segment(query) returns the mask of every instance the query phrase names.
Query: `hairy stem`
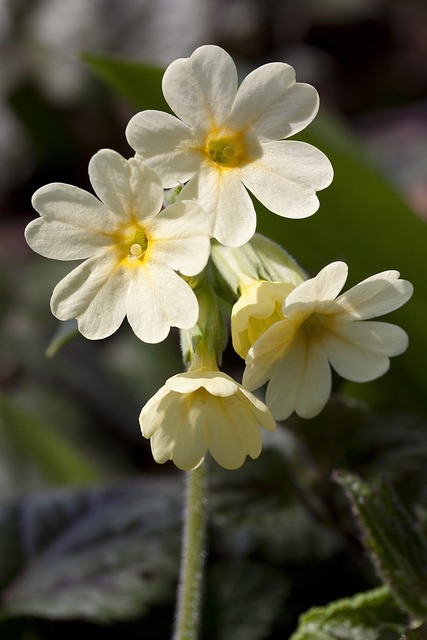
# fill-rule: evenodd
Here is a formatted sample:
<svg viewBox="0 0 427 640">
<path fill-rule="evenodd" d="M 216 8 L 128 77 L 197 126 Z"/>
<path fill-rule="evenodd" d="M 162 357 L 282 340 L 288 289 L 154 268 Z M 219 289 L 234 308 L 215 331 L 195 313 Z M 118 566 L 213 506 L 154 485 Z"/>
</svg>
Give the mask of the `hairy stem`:
<svg viewBox="0 0 427 640">
<path fill-rule="evenodd" d="M 206 508 L 207 501 L 206 492 L 206 468 L 204 462 L 197 469 L 187 472 L 186 500 L 180 575 L 174 635 L 172 640 L 197 640 L 201 616 L 200 614 L 203 586 L 205 556 Z"/>
</svg>

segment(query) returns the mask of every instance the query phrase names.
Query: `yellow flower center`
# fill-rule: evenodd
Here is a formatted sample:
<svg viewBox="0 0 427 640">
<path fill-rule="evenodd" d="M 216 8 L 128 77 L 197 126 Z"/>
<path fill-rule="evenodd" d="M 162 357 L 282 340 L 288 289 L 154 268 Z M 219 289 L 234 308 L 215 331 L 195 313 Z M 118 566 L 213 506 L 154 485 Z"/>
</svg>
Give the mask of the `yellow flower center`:
<svg viewBox="0 0 427 640">
<path fill-rule="evenodd" d="M 145 232 L 135 226 L 130 228 L 123 232 L 116 235 L 115 238 L 119 261 L 124 263 L 129 267 L 138 265 L 143 261 L 146 255 L 149 243 L 148 237 Z"/>
<path fill-rule="evenodd" d="M 128 257 L 132 259 L 143 259 L 148 245 L 148 240 L 146 235 L 142 230 L 137 230 L 135 235 L 130 245 Z"/>
<path fill-rule="evenodd" d="M 249 161 L 248 146 L 243 133 L 237 132 L 236 133 L 216 134 L 212 134 L 208 137 L 206 147 L 206 152 L 212 162 L 225 168 L 233 168 L 241 166 Z"/>
</svg>

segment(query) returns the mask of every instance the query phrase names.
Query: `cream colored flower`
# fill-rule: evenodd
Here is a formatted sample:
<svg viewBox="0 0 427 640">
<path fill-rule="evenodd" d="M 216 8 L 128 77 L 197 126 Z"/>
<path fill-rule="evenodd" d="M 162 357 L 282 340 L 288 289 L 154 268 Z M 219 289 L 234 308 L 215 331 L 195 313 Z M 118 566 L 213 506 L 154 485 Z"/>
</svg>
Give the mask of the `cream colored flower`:
<svg viewBox="0 0 427 640">
<path fill-rule="evenodd" d="M 266 329 L 284 317 L 281 311 L 284 299 L 295 288 L 296 283 L 273 282 L 253 280 L 240 287 L 241 296 L 233 307 L 231 317 L 231 331 L 234 350 L 243 358 L 245 358 L 251 346 Z"/>
<path fill-rule="evenodd" d="M 155 172 L 136 159 L 127 160 L 112 150 L 104 149 L 95 154 L 89 165 L 89 176 L 97 197 L 74 186 L 58 183 L 42 187 L 33 195 L 33 205 L 41 217 L 27 225 L 26 238 L 32 249 L 46 257 L 63 260 L 86 259 L 55 287 L 51 301 L 52 312 L 60 320 L 76 318 L 82 335 L 90 339 L 104 338 L 116 331 L 126 316 L 136 335 L 145 342 L 155 343 L 164 339 L 172 326 L 189 329 L 197 322 L 198 304 L 194 292 L 177 271 L 186 276 L 194 276 L 205 268 L 210 252 L 210 243 L 206 214 L 196 202 L 180 201 L 162 210 L 163 188 Z"/>
<path fill-rule="evenodd" d="M 260 426 L 270 431 L 274 430 L 276 425 L 271 413 L 264 404 L 225 373 L 204 368 L 176 375 L 167 380 L 166 384 L 147 402 L 140 415 L 140 423 L 143 436 L 151 439 L 151 446 L 154 458 L 159 464 L 171 459 L 179 469 L 188 470 L 193 469 L 200 465 L 209 450 L 218 464 L 227 469 L 238 469 L 244 462 L 247 455 L 254 459 L 260 455 L 262 446 Z"/>
<path fill-rule="evenodd" d="M 394 324 L 366 320 L 392 311 L 403 305 L 412 295 L 413 288 L 409 282 L 399 279 L 398 271 L 385 271 L 366 279 L 343 294 L 338 295 L 346 282 L 348 269 L 344 262 L 335 262 L 322 269 L 317 276 L 300 284 L 286 297 L 281 310 L 284 317 L 261 333 L 248 352 L 243 380 L 243 385 L 250 390 L 256 389 L 269 380 L 266 395 L 266 402 L 276 419 L 285 419 L 294 411 L 304 418 L 314 417 L 322 410 L 328 399 L 331 391 L 331 366 L 344 378 L 357 382 L 370 381 L 382 375 L 388 370 L 390 364 L 389 357 L 401 354 L 407 347 L 408 340 L 406 332 Z"/>
<path fill-rule="evenodd" d="M 246 188 L 269 209 L 282 217 L 302 218 L 312 214 L 320 207 L 315 192 L 328 186 L 332 179 L 332 167 L 324 154 L 312 146 L 303 142 L 282 140 L 304 129 L 314 118 L 318 109 L 318 94 L 311 85 L 295 82 L 295 69 L 284 63 L 268 63 L 250 73 L 238 88 L 237 73 L 233 60 L 223 49 L 212 45 L 199 47 L 189 58 L 175 60 L 167 69 L 163 78 L 163 94 L 178 118 L 166 113 L 150 110 L 138 113 L 131 120 L 127 129 L 128 140 L 139 156 L 158 172 L 166 189 L 187 182 L 180 197 L 196 199 L 210 216 L 212 235 L 221 243 L 228 246 L 239 246 L 251 239 L 257 226 L 255 210 Z"/>
</svg>

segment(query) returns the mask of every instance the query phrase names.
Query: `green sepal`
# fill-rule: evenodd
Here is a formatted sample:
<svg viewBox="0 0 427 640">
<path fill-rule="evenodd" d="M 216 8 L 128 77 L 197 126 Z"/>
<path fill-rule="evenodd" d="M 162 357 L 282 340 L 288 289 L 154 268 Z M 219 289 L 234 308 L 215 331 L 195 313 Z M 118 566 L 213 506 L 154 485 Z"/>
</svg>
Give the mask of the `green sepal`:
<svg viewBox="0 0 427 640">
<path fill-rule="evenodd" d="M 221 311 L 218 297 L 211 283 L 213 277 L 212 270 L 212 264 L 209 262 L 203 273 L 192 279 L 187 279 L 197 297 L 199 306 L 199 316 L 196 325 L 190 329 L 180 331 L 181 341 L 181 347 L 184 364 L 195 364 L 196 359 L 205 361 L 207 365 L 210 360 L 213 368 L 221 363 L 222 355 L 227 343 L 227 332 Z"/>
<path fill-rule="evenodd" d="M 413 519 L 405 509 L 390 485 L 384 479 L 370 486 L 354 474 L 339 470 L 334 475 L 336 481 L 343 487 L 347 494 L 363 533 L 363 541 L 380 576 L 387 585 L 398 603 L 406 610 L 414 622 L 427 620 L 427 540 Z"/>
<path fill-rule="evenodd" d="M 218 291 L 223 298 L 234 302 L 238 297 L 242 279 L 265 280 L 275 282 L 292 282 L 297 285 L 307 278 L 305 274 L 290 254 L 285 251 L 282 247 L 268 238 L 256 233 L 249 242 L 239 247 L 226 247 L 216 242 L 212 244 L 212 259 L 220 278 L 216 279 Z"/>
</svg>

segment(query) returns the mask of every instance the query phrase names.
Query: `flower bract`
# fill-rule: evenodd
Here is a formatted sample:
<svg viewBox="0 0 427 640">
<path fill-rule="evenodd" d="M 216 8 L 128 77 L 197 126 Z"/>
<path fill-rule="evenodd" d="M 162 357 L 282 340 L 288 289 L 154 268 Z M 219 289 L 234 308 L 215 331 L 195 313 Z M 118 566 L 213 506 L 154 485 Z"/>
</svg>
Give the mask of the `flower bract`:
<svg viewBox="0 0 427 640">
<path fill-rule="evenodd" d="M 227 469 L 238 469 L 244 462 L 247 455 L 255 459 L 261 454 L 262 443 L 260 426 L 270 431 L 275 430 L 276 424 L 269 410 L 261 401 L 224 373 L 207 369 L 200 369 L 173 376 L 145 405 L 140 415 L 141 434 L 151 439 L 151 448 L 155 459 L 159 464 L 171 459 L 179 469 L 190 470 L 199 466 L 209 451 L 218 464 Z"/>
<path fill-rule="evenodd" d="M 413 286 L 407 281 L 400 279 L 398 271 L 385 271 L 366 279 L 343 294 L 339 294 L 345 283 L 348 271 L 346 263 L 335 262 L 322 269 L 317 276 L 300 284 L 285 298 L 281 311 L 284 317 L 259 334 L 247 354 L 243 385 L 250 390 L 256 389 L 269 380 L 266 395 L 266 402 L 276 419 L 285 419 L 294 411 L 304 418 L 314 417 L 320 412 L 328 400 L 331 390 L 331 366 L 344 378 L 357 382 L 366 382 L 381 376 L 388 370 L 390 363 L 389 358 L 400 354 L 407 348 L 408 338 L 404 330 L 393 324 L 369 320 L 380 315 L 391 312 L 404 304 L 412 296 Z"/>
<path fill-rule="evenodd" d="M 155 343 L 164 339 L 172 326 L 189 329 L 197 322 L 198 302 L 190 286 L 177 272 L 187 276 L 194 276 L 204 269 L 210 254 L 210 240 L 206 214 L 196 202 L 182 200 L 162 210 L 163 188 L 155 172 L 135 158 L 127 160 L 112 150 L 104 149 L 95 154 L 89 165 L 89 176 L 97 197 L 72 185 L 57 183 L 44 186 L 33 195 L 33 205 L 41 217 L 31 222 L 26 228 L 26 240 L 35 251 L 46 257 L 63 260 L 84 260 L 55 287 L 51 301 L 52 312 L 60 320 L 77 318 L 80 332 L 89 339 L 105 338 L 116 331 L 126 316 L 136 335 L 143 341 Z"/>
<path fill-rule="evenodd" d="M 294 68 L 284 63 L 269 63 L 251 72 L 238 87 L 236 66 L 230 56 L 220 47 L 208 45 L 199 48 L 188 58 L 175 60 L 167 69 L 163 78 L 163 94 L 177 117 L 160 111 L 148 110 L 135 114 L 127 128 L 128 140 L 139 156 L 158 172 L 166 189 L 187 182 L 180 197 L 196 199 L 208 213 L 211 223 L 211 235 L 226 246 L 241 246 L 253 236 L 256 226 L 256 213 L 247 189 L 272 212 L 284 217 L 301 218 L 314 214 L 319 205 L 316 193 L 330 184 L 333 174 L 331 164 L 324 154 L 307 143 L 284 140 L 300 131 L 312 121 L 318 110 L 318 94 L 311 85 L 296 82 Z"/>
</svg>

